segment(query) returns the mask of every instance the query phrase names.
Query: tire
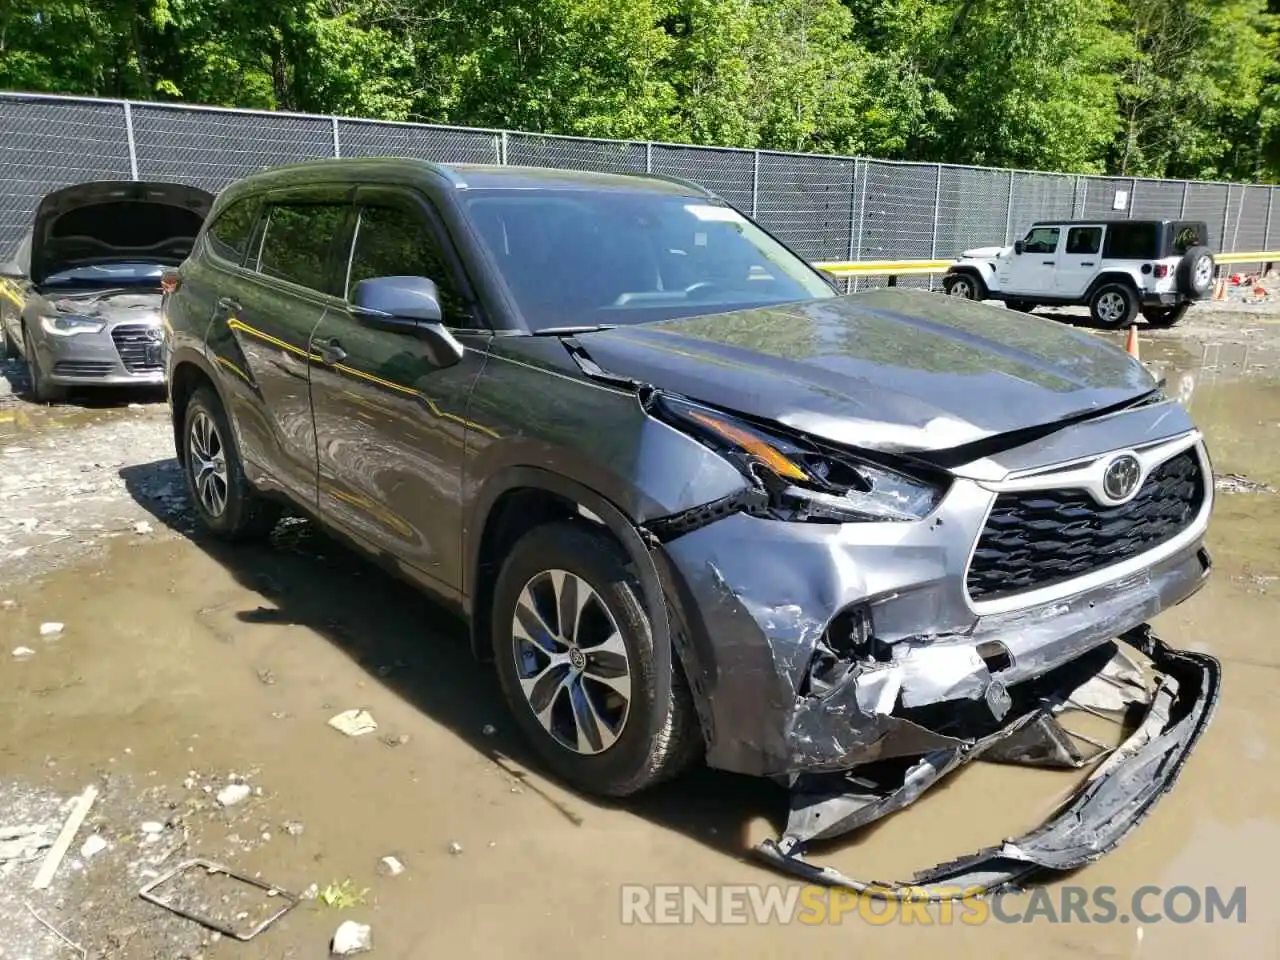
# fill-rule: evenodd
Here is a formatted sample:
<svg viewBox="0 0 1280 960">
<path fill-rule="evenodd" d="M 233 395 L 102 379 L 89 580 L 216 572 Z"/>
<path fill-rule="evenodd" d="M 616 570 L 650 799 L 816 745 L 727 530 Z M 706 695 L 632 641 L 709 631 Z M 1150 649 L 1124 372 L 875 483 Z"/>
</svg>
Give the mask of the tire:
<svg viewBox="0 0 1280 960">
<path fill-rule="evenodd" d="M 966 272 L 951 275 L 944 277 L 943 284 L 945 295 L 963 299 L 976 300 L 984 299 L 986 291 L 983 282 L 972 274 Z"/>
<path fill-rule="evenodd" d="M 1136 294 L 1132 287 L 1124 283 L 1113 282 L 1100 285 L 1090 298 L 1090 314 L 1095 323 L 1108 328 L 1123 328 L 1134 322 L 1138 312 L 1138 302 Z"/>
<path fill-rule="evenodd" d="M 1171 308 L 1143 308 L 1142 314 L 1147 323 L 1154 327 L 1170 327 L 1178 323 L 1185 315 L 1190 307 L 1190 303 L 1183 303 Z"/>
<path fill-rule="evenodd" d="M 66 388 L 49 382 L 40 364 L 38 353 L 28 331 L 24 328 L 23 332 L 24 342 L 24 351 L 27 363 L 30 394 L 32 399 L 38 403 L 52 403 L 64 400 L 67 394 Z"/>
<path fill-rule="evenodd" d="M 1030 301 L 1020 300 L 1007 300 L 1006 307 L 1011 310 L 1024 313 L 1030 313 L 1036 309 L 1038 305 Z"/>
<path fill-rule="evenodd" d="M 679 774 L 695 759 L 703 746 L 691 694 L 674 655 L 669 696 L 658 702 L 652 631 L 638 585 L 619 546 L 584 522 L 558 521 L 534 528 L 519 540 L 506 559 L 496 582 L 491 619 L 491 639 L 500 685 L 518 727 L 550 770 L 583 792 L 610 797 L 627 797 Z M 557 597 L 581 598 L 585 589 L 592 593 L 581 605 L 571 644 L 561 634 Z M 576 692 L 587 711 L 588 724 L 580 724 L 570 702 Z M 607 672 L 618 686 L 606 685 L 597 676 Z M 625 671 L 625 693 L 616 673 Z M 565 659 L 554 664 L 548 651 Z M 544 687 L 532 685 L 540 677 Z"/>
<path fill-rule="evenodd" d="M 279 504 L 264 498 L 253 489 L 245 476 L 226 413 L 217 395 L 206 385 L 193 392 L 185 411 L 182 438 L 182 465 L 189 495 L 199 523 L 213 536 L 226 541 L 237 541 L 265 537 L 275 526 L 282 512 Z"/>
<path fill-rule="evenodd" d="M 1188 249 L 1179 262 L 1175 271 L 1176 290 L 1182 295 L 1197 299 L 1208 297 L 1214 284 L 1215 261 L 1211 251 L 1206 246 L 1193 246 Z"/>
</svg>

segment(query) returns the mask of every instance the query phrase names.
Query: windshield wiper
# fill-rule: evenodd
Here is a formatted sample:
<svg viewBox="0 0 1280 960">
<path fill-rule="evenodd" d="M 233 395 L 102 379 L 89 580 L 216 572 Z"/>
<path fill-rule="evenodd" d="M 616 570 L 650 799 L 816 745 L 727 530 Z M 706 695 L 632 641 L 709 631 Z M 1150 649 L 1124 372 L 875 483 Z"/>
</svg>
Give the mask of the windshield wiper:
<svg viewBox="0 0 1280 960">
<path fill-rule="evenodd" d="M 601 331 L 617 328 L 618 324 L 602 324 L 600 325 L 586 325 L 550 327 L 532 331 L 530 335 L 535 336 L 571 336 L 577 334 Z"/>
</svg>

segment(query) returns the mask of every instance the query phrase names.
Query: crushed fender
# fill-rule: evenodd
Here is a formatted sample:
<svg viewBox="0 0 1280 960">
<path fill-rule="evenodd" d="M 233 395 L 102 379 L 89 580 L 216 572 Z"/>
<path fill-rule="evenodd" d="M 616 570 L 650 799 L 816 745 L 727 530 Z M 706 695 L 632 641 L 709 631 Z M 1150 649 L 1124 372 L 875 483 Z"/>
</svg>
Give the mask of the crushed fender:
<svg viewBox="0 0 1280 960">
<path fill-rule="evenodd" d="M 1126 658 L 1115 658 L 1097 678 L 1112 691 L 1100 697 L 1081 686 L 1046 699 L 1041 709 L 1024 714 L 1003 729 L 972 742 L 930 751 L 893 775 L 889 789 L 874 776 L 844 775 L 842 791 L 816 789 L 813 780 L 796 779 L 792 793 L 792 810 L 785 833 L 778 841 L 766 840 L 754 852 L 774 868 L 815 884 L 844 888 L 881 899 L 942 900 L 981 896 L 1012 888 L 1039 875 L 1064 873 L 1094 861 L 1114 849 L 1145 817 L 1176 780 L 1187 757 L 1210 722 L 1219 696 L 1222 668 L 1213 656 L 1171 649 L 1143 625 L 1117 638 L 1149 657 L 1158 681 L 1149 696 L 1139 687 Z M 1053 819 L 1025 835 L 916 873 L 912 882 L 862 881 L 804 859 L 807 844 L 848 833 L 912 802 L 945 775 L 973 759 L 1070 768 L 1098 764 Z M 1110 710 L 1127 708 L 1146 700 L 1146 713 L 1131 734 L 1114 750 L 1065 730 L 1052 715 L 1065 705 L 1102 715 L 1093 703 Z"/>
</svg>

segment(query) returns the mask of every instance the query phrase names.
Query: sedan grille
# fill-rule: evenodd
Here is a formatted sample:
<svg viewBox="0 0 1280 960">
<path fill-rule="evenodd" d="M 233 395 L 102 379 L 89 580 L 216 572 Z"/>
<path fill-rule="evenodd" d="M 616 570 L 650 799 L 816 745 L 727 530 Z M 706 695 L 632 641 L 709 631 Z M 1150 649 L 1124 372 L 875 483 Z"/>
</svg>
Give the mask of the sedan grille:
<svg viewBox="0 0 1280 960">
<path fill-rule="evenodd" d="M 1167 542 L 1189 526 L 1199 513 L 1206 496 L 1200 460 L 1193 449 L 1174 456 L 1153 470 L 1134 499 L 1119 506 L 1100 506 L 1088 493 L 1078 490 L 1025 491 L 1000 494 L 995 501 L 972 558 L 967 578 L 968 595 L 975 601 L 988 601 L 1055 585 L 1130 559 Z"/>
<path fill-rule="evenodd" d="M 150 325 L 136 324 L 120 325 L 113 329 L 112 338 L 126 370 L 132 373 L 145 373 L 163 369 L 163 361 L 156 348 L 160 342 L 153 337 L 158 328 Z"/>
</svg>

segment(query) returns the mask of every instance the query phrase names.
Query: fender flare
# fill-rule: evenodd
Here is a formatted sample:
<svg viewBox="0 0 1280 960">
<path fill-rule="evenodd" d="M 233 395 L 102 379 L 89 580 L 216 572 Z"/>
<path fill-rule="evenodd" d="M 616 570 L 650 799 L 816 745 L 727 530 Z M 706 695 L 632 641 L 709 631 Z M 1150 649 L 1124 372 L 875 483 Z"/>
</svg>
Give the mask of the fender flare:
<svg viewBox="0 0 1280 960">
<path fill-rule="evenodd" d="M 476 629 L 477 625 L 488 622 L 488 614 L 474 609 L 475 588 L 479 573 L 482 534 L 496 503 L 506 493 L 519 488 L 529 488 L 547 491 L 575 503 L 595 516 L 617 539 L 633 566 L 640 584 L 653 635 L 657 702 L 664 703 L 670 697 L 673 641 L 665 596 L 657 568 L 646 543 L 635 525 L 620 508 L 606 498 L 568 477 L 541 467 L 518 465 L 504 468 L 491 477 L 479 493 L 471 510 L 465 535 L 464 592 L 469 606 L 472 650 L 479 654 L 484 640 Z"/>
<path fill-rule="evenodd" d="M 1121 284 L 1130 288 L 1139 299 L 1141 295 L 1140 288 L 1131 275 L 1123 271 L 1117 270 L 1100 272 L 1091 282 L 1082 297 L 1082 301 L 1087 305 L 1091 303 L 1094 296 L 1100 287 L 1111 284 Z"/>
</svg>

